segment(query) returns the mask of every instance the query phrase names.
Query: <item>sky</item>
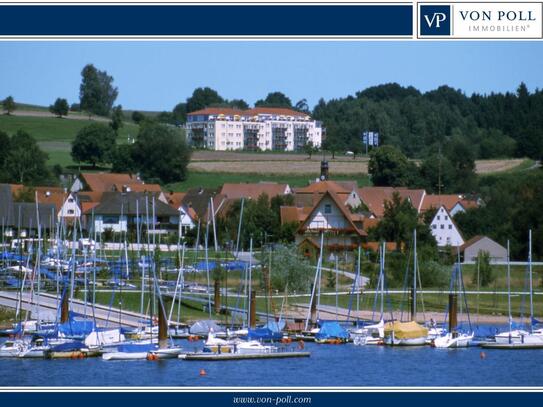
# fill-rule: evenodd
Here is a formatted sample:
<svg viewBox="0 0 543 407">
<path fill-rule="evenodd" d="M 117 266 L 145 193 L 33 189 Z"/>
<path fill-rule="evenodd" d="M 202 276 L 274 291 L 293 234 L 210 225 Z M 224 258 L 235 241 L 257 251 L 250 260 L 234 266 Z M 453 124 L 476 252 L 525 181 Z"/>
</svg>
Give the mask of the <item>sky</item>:
<svg viewBox="0 0 543 407">
<path fill-rule="evenodd" d="M 543 86 L 543 41 L 511 42 L 456 42 L 411 41 L 399 42 L 375 41 L 332 42 L 314 41 L 216 41 L 210 42 L 188 41 L 150 41 L 146 42 L 76 41 L 8 42 L 0 42 L 0 100 L 11 94 L 16 101 L 49 106 L 58 97 L 66 98 L 70 104 L 78 101 L 82 67 L 89 62 L 112 75 L 120 93 L 116 103 L 129 110 L 170 110 L 178 103 L 186 100 L 196 87 L 210 86 L 226 99 L 242 98 L 251 105 L 273 91 L 282 91 L 295 103 L 305 97 L 311 108 L 322 98 L 326 100 L 353 95 L 358 91 L 371 86 L 392 82 L 426 91 L 445 85 L 460 89 L 466 94 L 514 91 L 522 81 L 532 91 Z"/>
</svg>

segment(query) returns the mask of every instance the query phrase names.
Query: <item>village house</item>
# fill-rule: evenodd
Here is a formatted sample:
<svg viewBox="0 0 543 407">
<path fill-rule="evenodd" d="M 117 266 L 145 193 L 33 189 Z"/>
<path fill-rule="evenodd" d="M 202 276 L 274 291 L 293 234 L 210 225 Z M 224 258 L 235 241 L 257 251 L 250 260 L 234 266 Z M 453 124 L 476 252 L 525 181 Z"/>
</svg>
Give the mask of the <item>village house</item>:
<svg viewBox="0 0 543 407">
<path fill-rule="evenodd" d="M 0 227 L 5 237 L 16 237 L 25 238 L 38 236 L 38 227 L 43 234 L 48 234 L 56 228 L 56 209 L 55 205 L 50 203 L 30 202 L 15 202 L 14 195 L 11 184 L 0 184 Z"/>
<path fill-rule="evenodd" d="M 431 232 L 435 239 L 438 247 L 443 247 L 448 246 L 457 247 L 464 244 L 464 240 L 459 229 L 448 211 L 444 206 L 440 206 L 430 224 Z"/>
<path fill-rule="evenodd" d="M 366 238 L 367 234 L 364 228 L 364 215 L 352 213 L 349 206 L 345 204 L 345 196 L 339 196 L 335 192 L 328 190 L 316 195 L 317 199 L 313 205 L 304 207 L 294 206 L 282 206 L 280 210 L 281 224 L 293 223 L 297 226 L 295 234 L 295 242 L 303 254 L 309 257 L 316 257 L 320 249 L 321 234 L 323 234 L 323 245 L 326 253 L 349 256 Z"/>
<path fill-rule="evenodd" d="M 169 205 L 178 211 L 179 215 L 179 234 L 182 236 L 192 229 L 197 226 L 198 222 L 198 218 L 194 209 L 183 204 L 183 200 L 187 193 L 179 192 L 171 192 L 166 196 Z"/>
<path fill-rule="evenodd" d="M 151 233 L 163 234 L 177 231 L 179 227 L 179 212 L 167 204 L 158 199 L 158 194 L 138 192 L 104 192 L 100 203 L 85 212 L 88 228 L 99 233 L 103 233 L 109 230 L 117 233 L 122 232 L 126 232 L 131 228 L 135 228 L 140 225 Z"/>
<path fill-rule="evenodd" d="M 492 262 L 507 262 L 507 249 L 487 236 L 474 236 L 474 237 L 465 242 L 459 249 L 464 262 L 476 262 L 479 253 L 485 252 L 489 254 L 490 260 Z"/>
</svg>

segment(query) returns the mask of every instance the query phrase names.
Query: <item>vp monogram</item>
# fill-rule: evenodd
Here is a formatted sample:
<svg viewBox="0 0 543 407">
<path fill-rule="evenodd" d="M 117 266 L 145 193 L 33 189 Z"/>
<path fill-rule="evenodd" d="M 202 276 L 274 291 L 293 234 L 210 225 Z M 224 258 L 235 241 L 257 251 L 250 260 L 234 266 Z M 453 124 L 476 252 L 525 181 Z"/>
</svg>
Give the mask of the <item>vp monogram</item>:
<svg viewBox="0 0 543 407">
<path fill-rule="evenodd" d="M 447 17 L 448 16 L 444 13 L 440 12 L 435 12 L 437 13 L 433 13 L 431 17 L 428 15 L 424 15 L 424 19 L 425 19 L 427 24 L 429 27 L 433 27 L 435 23 L 435 28 L 440 28 L 442 22 L 446 21 Z"/>
</svg>

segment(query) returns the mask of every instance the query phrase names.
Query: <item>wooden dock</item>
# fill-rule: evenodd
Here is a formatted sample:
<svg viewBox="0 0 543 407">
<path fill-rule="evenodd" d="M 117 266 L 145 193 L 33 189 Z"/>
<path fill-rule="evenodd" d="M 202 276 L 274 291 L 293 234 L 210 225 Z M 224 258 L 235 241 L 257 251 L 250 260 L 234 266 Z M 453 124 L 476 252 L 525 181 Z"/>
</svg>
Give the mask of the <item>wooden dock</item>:
<svg viewBox="0 0 543 407">
<path fill-rule="evenodd" d="M 287 351 L 285 352 L 278 352 L 255 354 L 224 353 L 219 354 L 217 353 L 204 353 L 206 352 L 190 353 L 180 355 L 179 358 L 189 361 L 220 361 L 235 360 L 258 359 L 270 359 L 289 358 L 310 357 L 310 352 L 291 351 L 291 352 Z"/>
<path fill-rule="evenodd" d="M 538 344 L 516 343 L 504 343 L 486 342 L 480 344 L 480 347 L 486 349 L 492 349 L 515 350 L 520 350 L 539 349 L 543 349 L 543 344 Z"/>
</svg>

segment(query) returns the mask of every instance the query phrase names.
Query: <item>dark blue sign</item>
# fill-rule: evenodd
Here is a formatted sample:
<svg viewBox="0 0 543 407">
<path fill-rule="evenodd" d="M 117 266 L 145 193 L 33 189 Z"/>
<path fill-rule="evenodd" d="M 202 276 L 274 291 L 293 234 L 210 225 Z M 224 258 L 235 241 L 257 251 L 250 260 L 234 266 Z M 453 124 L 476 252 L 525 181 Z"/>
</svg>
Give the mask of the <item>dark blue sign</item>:
<svg viewBox="0 0 543 407">
<path fill-rule="evenodd" d="M 451 9 L 450 5 L 420 5 L 419 17 L 420 35 L 425 36 L 451 36 Z"/>
<path fill-rule="evenodd" d="M 272 36 L 411 36 L 413 31 L 412 25 L 413 5 L 377 5 L 373 4 L 339 5 L 195 5 L 44 5 L 34 6 L 0 5 L 0 35 L 7 36 Z"/>
</svg>

